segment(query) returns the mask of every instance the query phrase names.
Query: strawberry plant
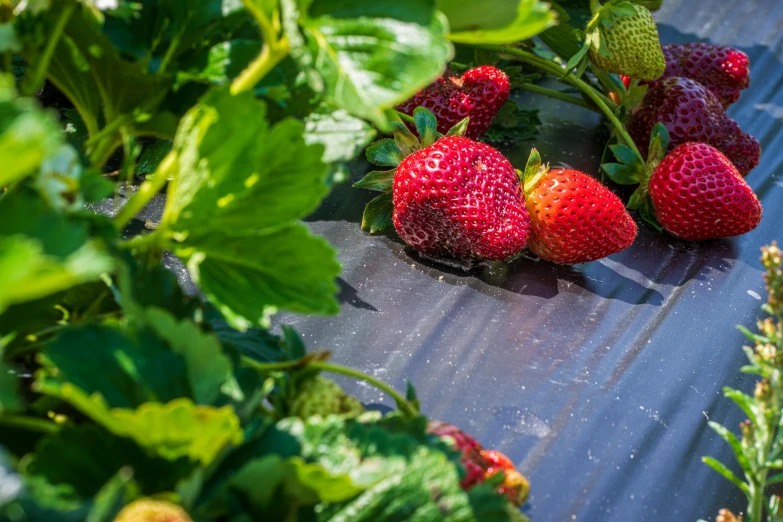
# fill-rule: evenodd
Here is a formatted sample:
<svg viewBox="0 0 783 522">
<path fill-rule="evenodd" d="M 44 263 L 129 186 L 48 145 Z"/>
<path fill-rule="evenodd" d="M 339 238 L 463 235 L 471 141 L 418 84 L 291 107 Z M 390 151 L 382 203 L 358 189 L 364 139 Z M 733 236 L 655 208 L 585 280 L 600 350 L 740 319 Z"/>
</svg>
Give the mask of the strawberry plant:
<svg viewBox="0 0 783 522">
<path fill-rule="evenodd" d="M 616 183 L 640 185 L 625 207 L 673 235 L 702 241 L 703 221 L 741 210 L 748 216 L 720 236 L 744 233 L 759 224 L 761 205 L 741 176 L 758 164 L 759 144 L 727 117 L 724 109 L 747 84 L 747 63 L 737 50 L 709 49 L 707 61 L 693 48 L 663 52 L 650 11 L 661 2 L 617 0 L 547 3 L 536 0 L 373 0 L 213 0 L 178 1 L 6 0 L 0 7 L 0 302 L 0 521 L 150 521 L 343 520 L 488 521 L 519 520 L 531 486 L 508 459 L 453 426 L 424 417 L 412 385 L 404 396 L 384 381 L 330 361 L 327 351 L 309 352 L 291 327 L 270 328 L 275 313 L 337 314 L 338 252 L 303 223 L 361 154 L 389 170 L 371 172 L 354 185 L 383 193 L 366 207 L 362 227 L 374 234 L 394 227 L 404 241 L 428 256 L 512 262 L 526 247 L 545 260 L 571 264 L 595 260 L 631 246 L 638 228 L 620 199 L 588 173 L 543 167 L 535 149 L 524 173 L 487 142 L 527 139 L 536 133 L 537 113 L 509 99 L 516 89 L 549 96 L 604 115 L 612 131 L 602 170 Z M 674 89 L 686 90 L 693 116 L 707 126 L 697 150 L 722 168 L 717 174 L 680 159 L 684 145 L 676 124 Z M 679 211 L 687 203 L 671 197 L 667 177 L 692 182 L 697 202 L 711 197 L 715 178 L 743 197 L 741 208 L 697 204 L 687 223 Z M 363 381 L 389 395 L 398 409 L 384 415 L 366 408 L 332 380 L 330 373 Z M 164 265 L 177 258 L 196 287 L 187 295 Z M 566 92 L 533 83 L 545 74 L 564 83 Z M 161 218 L 147 219 L 150 201 L 166 199 Z M 726 63 L 736 64 L 732 79 L 718 73 Z M 108 199 L 110 211 L 94 210 Z"/>
</svg>

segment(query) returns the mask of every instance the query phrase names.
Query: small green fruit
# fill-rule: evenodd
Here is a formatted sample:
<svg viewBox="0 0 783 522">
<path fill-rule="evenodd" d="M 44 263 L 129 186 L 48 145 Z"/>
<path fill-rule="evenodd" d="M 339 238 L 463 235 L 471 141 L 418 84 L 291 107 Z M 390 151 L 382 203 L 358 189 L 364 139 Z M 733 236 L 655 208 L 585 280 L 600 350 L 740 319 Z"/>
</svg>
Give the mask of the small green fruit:
<svg viewBox="0 0 783 522">
<path fill-rule="evenodd" d="M 643 6 L 635 5 L 636 15 L 612 15 L 610 7 L 598 14 L 599 19 L 593 28 L 588 27 L 587 40 L 590 44 L 589 55 L 594 66 L 606 72 L 620 74 L 641 80 L 654 80 L 660 78 L 665 70 L 666 64 L 660 43 L 657 28 L 651 12 Z"/>
<path fill-rule="evenodd" d="M 354 416 L 364 412 L 364 408 L 358 400 L 344 392 L 334 381 L 319 375 L 304 382 L 300 387 L 290 406 L 290 415 L 305 418 L 315 415 L 325 416 L 335 414 Z"/>
</svg>

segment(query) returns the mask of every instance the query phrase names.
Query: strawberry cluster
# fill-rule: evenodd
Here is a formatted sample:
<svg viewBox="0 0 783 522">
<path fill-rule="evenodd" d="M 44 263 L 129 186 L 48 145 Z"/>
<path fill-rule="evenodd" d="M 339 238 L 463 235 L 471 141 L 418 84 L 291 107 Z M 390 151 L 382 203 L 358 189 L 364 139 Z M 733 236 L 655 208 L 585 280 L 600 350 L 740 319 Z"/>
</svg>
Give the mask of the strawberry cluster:
<svg viewBox="0 0 783 522">
<path fill-rule="evenodd" d="M 636 225 L 617 196 L 592 177 L 578 171 L 543 167 L 538 153 L 534 149 L 529 167 L 522 174 L 496 149 L 468 138 L 486 130 L 502 104 L 492 105 L 490 114 L 479 98 L 491 92 L 491 102 L 508 98 L 508 80 L 503 72 L 493 67 L 485 66 L 465 73 L 461 82 L 439 80 L 413 98 L 438 110 L 450 126 L 450 130 L 424 106 L 410 111 L 414 120 L 412 129 L 397 123 L 393 138 L 380 141 L 367 148 L 367 158 L 375 164 L 396 167 L 388 171 L 372 172 L 354 186 L 385 192 L 367 206 L 362 227 L 376 233 L 394 226 L 401 239 L 418 251 L 428 256 L 475 260 L 503 261 L 512 258 L 527 248 L 543 259 L 562 264 L 584 263 L 605 257 L 629 246 L 636 236 Z M 486 87 L 480 88 L 472 81 L 482 77 Z M 474 127 L 473 115 L 479 110 L 479 127 Z"/>
<path fill-rule="evenodd" d="M 503 480 L 498 487 L 499 492 L 506 495 L 515 506 L 522 506 L 528 497 L 530 489 L 529 481 L 517 470 L 509 458 L 497 451 L 484 449 L 475 439 L 455 426 L 439 421 L 430 421 L 427 428 L 427 432 L 440 438 L 461 453 L 460 460 L 465 469 L 465 473 L 460 483 L 463 489 L 467 490 L 499 473 L 504 473 Z"/>
</svg>

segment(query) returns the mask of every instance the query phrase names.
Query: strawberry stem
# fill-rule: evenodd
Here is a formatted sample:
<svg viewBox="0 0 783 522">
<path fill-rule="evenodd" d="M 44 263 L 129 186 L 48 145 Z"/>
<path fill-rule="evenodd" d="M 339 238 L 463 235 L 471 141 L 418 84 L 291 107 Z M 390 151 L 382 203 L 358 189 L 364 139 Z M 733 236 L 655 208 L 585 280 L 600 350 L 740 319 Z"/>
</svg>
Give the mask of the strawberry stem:
<svg viewBox="0 0 783 522">
<path fill-rule="evenodd" d="M 600 93 L 583 81 L 553 62 L 539 57 L 534 54 L 524 50 L 503 45 L 481 45 L 480 48 L 499 53 L 511 55 L 524 62 L 556 75 L 563 81 L 576 87 L 594 102 L 615 128 L 618 134 L 630 149 L 641 158 L 643 158 L 635 144 L 614 112 L 615 104 L 607 99 Z"/>
<path fill-rule="evenodd" d="M 602 6 L 601 5 L 600 0 L 590 0 L 590 9 L 592 14 L 594 15 L 600 10 Z"/>
<path fill-rule="evenodd" d="M 281 61 L 289 54 L 290 48 L 289 42 L 285 36 L 280 37 L 274 21 L 269 19 L 265 11 L 252 0 L 243 0 L 245 7 L 257 22 L 264 42 L 261 52 L 233 82 L 230 88 L 231 94 L 235 95 L 253 88 Z"/>
<path fill-rule="evenodd" d="M 523 90 L 540 94 L 567 102 L 596 112 L 601 113 L 600 109 L 595 106 L 588 103 L 584 100 L 580 98 L 566 94 L 565 93 L 530 83 L 525 83 L 517 87 Z"/>
<path fill-rule="evenodd" d="M 371 376 L 352 368 L 332 363 L 320 361 L 309 361 L 305 363 L 307 367 L 323 371 L 345 375 L 370 384 L 384 392 L 393 398 L 401 410 L 406 414 L 412 416 L 418 415 L 418 409 L 401 394 L 388 384 Z M 262 363 L 246 356 L 241 356 L 242 361 L 246 364 L 262 372 L 279 371 L 283 371 L 298 367 L 303 364 L 301 360 L 297 360 L 275 363 Z"/>
</svg>

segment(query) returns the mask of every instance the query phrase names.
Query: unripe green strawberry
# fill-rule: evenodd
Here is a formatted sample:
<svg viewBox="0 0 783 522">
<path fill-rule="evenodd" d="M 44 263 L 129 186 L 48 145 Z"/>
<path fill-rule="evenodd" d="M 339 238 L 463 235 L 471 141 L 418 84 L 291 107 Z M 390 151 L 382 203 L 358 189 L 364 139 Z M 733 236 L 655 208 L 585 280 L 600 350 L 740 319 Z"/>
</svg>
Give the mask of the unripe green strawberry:
<svg viewBox="0 0 783 522">
<path fill-rule="evenodd" d="M 666 67 L 666 63 L 660 43 L 657 28 L 651 12 L 643 6 L 626 3 L 622 9 L 618 6 L 604 6 L 588 26 L 586 40 L 590 44 L 589 55 L 594 66 L 607 72 L 625 75 L 642 80 L 654 80 L 661 77 Z M 627 9 L 635 10 L 635 14 L 626 14 Z"/>
<path fill-rule="evenodd" d="M 165 501 L 157 500 L 149 498 L 142 498 L 127 505 L 123 508 L 114 520 L 114 522 L 192 522 L 192 520 L 183 508 L 175 504 Z"/>
<path fill-rule="evenodd" d="M 355 398 L 347 394 L 333 381 L 319 375 L 302 383 L 291 403 L 290 415 L 305 418 L 317 415 L 325 416 L 334 414 L 345 415 L 360 415 L 364 410 L 362 404 Z"/>
</svg>

